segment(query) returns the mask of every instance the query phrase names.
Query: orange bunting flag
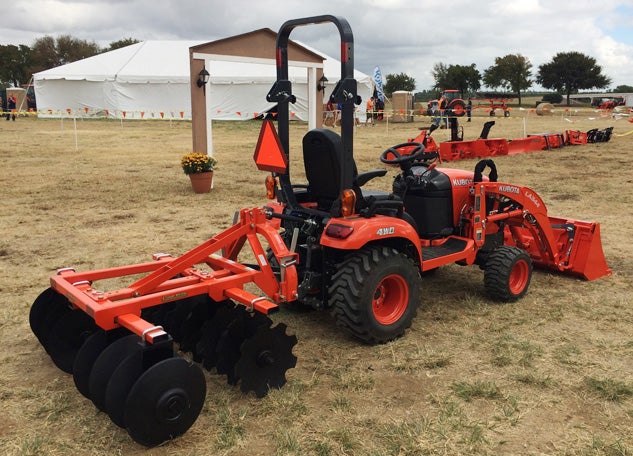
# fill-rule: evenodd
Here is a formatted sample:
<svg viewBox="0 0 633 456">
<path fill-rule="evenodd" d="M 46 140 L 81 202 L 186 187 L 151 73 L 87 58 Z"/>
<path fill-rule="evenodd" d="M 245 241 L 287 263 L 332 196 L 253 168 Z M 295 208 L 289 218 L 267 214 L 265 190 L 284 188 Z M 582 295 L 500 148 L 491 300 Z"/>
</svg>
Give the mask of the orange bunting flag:
<svg viewBox="0 0 633 456">
<path fill-rule="evenodd" d="M 241 112 L 239 111 L 236 112 L 238 116 L 241 116 Z"/>
<path fill-rule="evenodd" d="M 87 115 L 89 108 L 87 107 L 85 107 L 84 110 Z"/>
<path fill-rule="evenodd" d="M 293 117 L 295 117 L 295 112 L 291 112 L 291 117 L 295 118 Z"/>
<path fill-rule="evenodd" d="M 143 111 L 140 112 L 141 118 L 142 120 L 144 117 L 145 112 Z"/>
<path fill-rule="evenodd" d="M 160 113 L 160 117 L 163 118 L 164 118 L 164 112 L 161 111 Z"/>
<path fill-rule="evenodd" d="M 122 111 L 123 117 L 126 118 L 126 111 Z"/>
</svg>

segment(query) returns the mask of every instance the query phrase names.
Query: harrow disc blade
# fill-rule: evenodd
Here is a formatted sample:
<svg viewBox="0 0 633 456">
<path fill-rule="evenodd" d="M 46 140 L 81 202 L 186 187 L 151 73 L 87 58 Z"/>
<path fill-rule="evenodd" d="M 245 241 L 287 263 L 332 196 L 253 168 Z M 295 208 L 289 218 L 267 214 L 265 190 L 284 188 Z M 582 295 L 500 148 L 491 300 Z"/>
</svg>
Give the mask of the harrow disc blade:
<svg viewBox="0 0 633 456">
<path fill-rule="evenodd" d="M 196 296 L 196 301 L 187 317 L 181 325 L 180 330 L 182 334 L 180 345 L 180 350 L 193 353 L 193 360 L 200 363 L 201 359 L 197 347 L 202 335 L 202 328 L 206 321 L 212 318 L 217 309 L 213 300 L 208 295 Z"/>
<path fill-rule="evenodd" d="M 174 340 L 180 344 L 187 335 L 185 331 L 187 329 L 185 325 L 191 319 L 193 314 L 196 314 L 201 310 L 197 308 L 201 302 L 208 302 L 205 296 L 196 296 L 187 298 L 174 302 L 172 306 L 166 308 L 162 318 L 164 329 L 172 336 Z"/>
<path fill-rule="evenodd" d="M 132 349 L 126 357 L 120 362 L 111 375 L 106 388 L 105 399 L 105 408 L 112 421 L 119 426 L 125 428 L 125 409 L 127 397 L 136 382 L 142 374 L 154 365 L 166 359 L 172 358 L 174 355 L 172 346 L 170 344 L 169 349 L 152 347 L 144 349 L 139 343 L 136 348 Z"/>
<path fill-rule="evenodd" d="M 125 358 L 121 361 L 112 374 L 107 385 L 105 395 L 105 408 L 111 420 L 119 427 L 125 428 L 125 423 L 124 419 L 126 399 L 131 389 L 143 372 L 143 359 L 142 350 L 140 345 L 135 349 Z"/>
<path fill-rule="evenodd" d="M 89 397 L 97 408 L 102 411 L 106 411 L 105 400 L 108 383 L 113 373 L 120 363 L 128 356 L 136 351 L 140 341 L 138 336 L 133 334 L 117 340 L 104 349 L 95 361 L 89 377 Z"/>
<path fill-rule="evenodd" d="M 108 332 L 100 330 L 94 333 L 87 338 L 77 353 L 74 361 L 72 373 L 75 385 L 80 393 L 85 397 L 90 399 L 89 380 L 91 371 L 96 360 L 104 349 L 113 342 L 130 333 L 120 328 Z"/>
<path fill-rule="evenodd" d="M 267 328 L 271 326 L 272 322 L 268 317 L 258 312 L 250 313 L 240 307 L 237 310 L 237 316 L 223 333 L 217 345 L 216 350 L 218 358 L 216 367 L 219 374 L 226 374 L 228 384 L 232 385 L 236 385 L 240 377 L 236 372 L 235 367 L 241 357 L 241 352 L 240 348 L 246 339 L 253 336 L 260 327 Z"/>
<path fill-rule="evenodd" d="M 57 321 L 53 326 L 47 338 L 46 348 L 52 360 L 58 368 L 67 373 L 72 373 L 74 361 L 79 350 L 86 339 L 98 329 L 93 319 L 81 310 L 75 310 L 65 313 L 59 317 Z"/>
<path fill-rule="evenodd" d="M 195 421 L 203 407 L 206 393 L 206 383 L 204 375 L 199 367 L 186 361 L 178 356 L 164 360 L 154 365 L 142 374 L 134 384 L 127 397 L 124 413 L 124 421 L 129 434 L 137 443 L 150 447 L 155 446 L 185 433 Z"/>
<path fill-rule="evenodd" d="M 287 370 L 296 366 L 297 357 L 293 355 L 292 350 L 297 341 L 296 335 L 286 335 L 286 325 L 281 323 L 271 329 L 267 327 L 259 327 L 255 334 L 244 342 L 241 347 L 241 357 L 235 367 L 236 376 L 240 378 L 242 392 L 253 391 L 257 397 L 264 397 L 270 388 L 281 388 L 286 382 L 285 374 Z"/>
<path fill-rule="evenodd" d="M 53 324 L 65 313 L 71 310 L 70 304 L 64 296 L 58 293 L 53 288 L 48 288 L 39 295 L 32 304 L 29 315 L 29 321 L 32 332 L 46 349 L 46 343 Z"/>
<path fill-rule="evenodd" d="M 227 301 L 224 305 L 218 308 L 213 317 L 205 322 L 201 329 L 201 336 L 196 346 L 197 355 L 202 359 L 202 363 L 205 369 L 210 370 L 215 367 L 218 359 L 216 349 L 219 341 L 223 333 L 231 322 L 236 318 L 234 304 Z"/>
</svg>

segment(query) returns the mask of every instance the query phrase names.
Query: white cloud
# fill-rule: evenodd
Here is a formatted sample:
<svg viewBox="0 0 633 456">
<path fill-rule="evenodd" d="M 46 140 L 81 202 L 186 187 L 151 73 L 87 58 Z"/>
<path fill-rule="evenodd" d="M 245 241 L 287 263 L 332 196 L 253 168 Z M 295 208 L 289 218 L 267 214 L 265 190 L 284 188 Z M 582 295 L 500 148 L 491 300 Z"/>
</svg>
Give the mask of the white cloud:
<svg viewBox="0 0 633 456">
<path fill-rule="evenodd" d="M 384 74 L 404 72 L 415 78 L 421 91 L 434 83 L 430 73 L 435 62 L 468 65 L 474 62 L 481 73 L 494 63 L 495 57 L 519 53 L 531 60 L 534 74 L 540 65 L 549 61 L 558 52 L 579 51 L 595 58 L 615 84 L 633 84 L 632 41 L 618 40 L 625 25 L 633 23 L 633 11 L 630 0 L 601 0 L 599 6 L 592 0 L 576 0 L 572 4 L 567 0 L 390 0 L 339 0 L 326 7 L 323 2 L 285 1 L 282 8 L 277 0 L 89 0 L 13 0 L 0 17 L 0 44 L 32 44 L 34 39 L 46 35 L 70 34 L 79 38 L 98 41 L 102 46 L 121 38 L 214 40 L 266 27 L 276 31 L 285 20 L 316 15 L 331 14 L 347 18 L 352 28 L 355 40 L 355 62 L 358 69 L 368 73 L 378 64 Z M 330 25 L 296 28 L 290 36 L 336 57 L 340 51 L 336 29 Z"/>
</svg>

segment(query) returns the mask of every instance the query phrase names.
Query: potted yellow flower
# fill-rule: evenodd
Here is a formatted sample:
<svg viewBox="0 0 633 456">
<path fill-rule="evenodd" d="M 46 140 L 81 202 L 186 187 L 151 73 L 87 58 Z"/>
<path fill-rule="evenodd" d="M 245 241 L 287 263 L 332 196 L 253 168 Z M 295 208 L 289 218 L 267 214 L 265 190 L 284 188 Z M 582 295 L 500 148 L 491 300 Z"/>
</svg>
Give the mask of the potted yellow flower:
<svg viewBox="0 0 633 456">
<path fill-rule="evenodd" d="M 199 152 L 191 152 L 181 157 L 181 165 L 184 172 L 190 178 L 192 187 L 195 193 L 207 193 L 211 190 L 213 179 L 213 172 L 217 164 L 217 160 L 213 157 Z"/>
</svg>

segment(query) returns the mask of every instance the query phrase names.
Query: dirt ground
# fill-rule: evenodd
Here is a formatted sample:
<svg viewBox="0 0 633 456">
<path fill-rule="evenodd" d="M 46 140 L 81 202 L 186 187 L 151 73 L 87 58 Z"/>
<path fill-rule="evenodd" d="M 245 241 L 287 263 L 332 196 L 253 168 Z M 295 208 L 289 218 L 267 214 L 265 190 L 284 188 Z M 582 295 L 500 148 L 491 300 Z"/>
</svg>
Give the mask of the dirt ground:
<svg viewBox="0 0 633 456">
<path fill-rule="evenodd" d="M 484 293 L 481 269 L 450 265 L 423 279 L 422 300 L 413 326 L 401 339 L 379 346 L 362 345 L 340 331 L 326 312 L 305 312 L 289 307 L 274 315 L 275 322 L 284 322 L 299 341 L 293 352 L 299 358 L 284 387 L 260 400 L 226 384 L 226 377 L 206 371 L 207 397 L 200 417 L 185 435 L 160 447 L 145 450 L 77 391 L 71 377 L 57 369 L 28 327 L 29 308 L 57 268 L 68 266 L 83 270 L 148 261 L 154 252 L 181 254 L 230 225 L 235 210 L 265 203 L 264 173 L 257 170 L 252 159 L 259 131 L 259 122 L 214 123 L 215 156 L 220 160 L 211 194 L 194 194 L 178 160 L 192 148 L 190 122 L 26 119 L 0 123 L 0 183 L 3 195 L 0 215 L 0 446 L 7 455 L 132 455 L 415 455 L 434 454 L 457 455 L 630 455 L 633 451 L 633 230 L 633 133 L 633 123 L 589 110 L 557 111 L 550 117 L 537 117 L 532 111 L 515 109 L 510 118 L 497 118 L 490 137 L 516 138 L 532 133 L 615 127 L 611 142 L 495 158 L 500 181 L 531 186 L 545 201 L 551 215 L 600 222 L 604 252 L 613 275 L 591 282 L 546 271 L 535 271 L 529 293 L 517 303 L 501 305 L 491 302 Z M 359 171 L 381 168 L 380 151 L 416 136 L 428 117 L 409 123 L 385 123 L 355 129 L 355 153 Z M 299 145 L 307 124 L 296 122 L 291 126 L 293 169 L 298 170 Z M 472 123 L 462 122 L 465 139 L 476 138 L 488 117 L 476 111 Z M 390 169 L 386 177 L 372 181 L 372 187 L 389 191 L 396 169 Z M 442 166 L 473 169 L 475 160 L 464 160 Z M 447 140 L 447 131 L 437 130 L 435 140 Z"/>
</svg>

